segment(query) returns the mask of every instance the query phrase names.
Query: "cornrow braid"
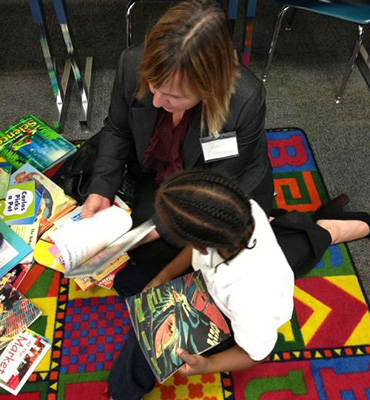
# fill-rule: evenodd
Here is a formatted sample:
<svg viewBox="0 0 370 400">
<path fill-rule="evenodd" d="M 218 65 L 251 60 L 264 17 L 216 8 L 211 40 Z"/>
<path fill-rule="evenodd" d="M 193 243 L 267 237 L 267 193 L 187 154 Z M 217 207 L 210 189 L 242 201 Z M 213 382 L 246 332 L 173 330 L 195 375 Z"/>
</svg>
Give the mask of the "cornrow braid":
<svg viewBox="0 0 370 400">
<path fill-rule="evenodd" d="M 242 191 L 233 180 L 215 172 L 200 170 L 191 171 L 184 171 L 173 175 L 162 184 L 156 195 L 156 209 L 161 220 L 170 233 L 181 243 L 188 243 L 194 246 L 218 248 L 224 248 L 233 253 L 240 243 L 247 248 L 254 226 L 254 220 L 251 214 L 250 202 Z"/>
</svg>

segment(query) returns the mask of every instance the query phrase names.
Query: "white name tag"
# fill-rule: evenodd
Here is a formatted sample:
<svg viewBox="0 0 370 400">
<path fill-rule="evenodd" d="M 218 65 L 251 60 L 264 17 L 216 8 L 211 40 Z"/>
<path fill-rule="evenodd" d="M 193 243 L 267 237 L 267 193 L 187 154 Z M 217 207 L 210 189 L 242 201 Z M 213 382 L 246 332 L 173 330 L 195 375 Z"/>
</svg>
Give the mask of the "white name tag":
<svg viewBox="0 0 370 400">
<path fill-rule="evenodd" d="M 220 134 L 216 133 L 211 137 L 201 138 L 200 141 L 202 149 L 205 162 L 215 161 L 228 158 L 237 157 L 239 154 L 237 140 L 236 136 L 236 132 L 229 132 Z"/>
</svg>

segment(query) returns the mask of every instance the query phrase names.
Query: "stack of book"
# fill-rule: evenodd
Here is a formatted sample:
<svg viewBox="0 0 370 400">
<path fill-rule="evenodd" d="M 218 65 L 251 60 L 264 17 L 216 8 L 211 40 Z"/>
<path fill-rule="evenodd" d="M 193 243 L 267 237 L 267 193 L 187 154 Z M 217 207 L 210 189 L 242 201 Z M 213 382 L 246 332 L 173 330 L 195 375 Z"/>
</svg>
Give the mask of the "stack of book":
<svg viewBox="0 0 370 400">
<path fill-rule="evenodd" d="M 50 347 L 47 339 L 27 329 L 41 314 L 40 310 L 21 294 L 18 290 L 20 284 L 34 263 L 37 253 L 41 264 L 66 273 L 66 268 L 60 264 L 61 258 L 50 240 L 53 231 L 62 231 L 62 226 L 81 220 L 81 208 L 77 209 L 77 202 L 70 197 L 44 173 L 64 161 L 76 151 L 76 147 L 33 115 L 28 115 L 0 133 L 0 304 L 0 386 L 16 396 L 20 390 Z M 108 289 L 112 288 L 114 275 L 128 260 L 127 251 L 111 251 L 116 247 L 112 246 L 104 252 L 106 258 L 95 257 L 93 262 L 86 263 L 91 266 L 83 273 L 70 273 L 82 290 L 86 290 L 97 284 Z M 124 215 L 131 221 L 128 208 L 123 204 L 117 204 Z M 82 265 L 87 260 L 80 259 Z M 130 221 L 125 230 L 131 227 Z M 102 247 L 109 247 L 109 242 Z"/>
<path fill-rule="evenodd" d="M 0 386 L 16 396 L 20 390 L 49 349 L 50 345 L 47 339 L 40 335 L 27 329 L 41 314 L 40 310 L 21 294 L 18 290 L 8 283 L 0 284 L 0 350 L 3 350 L 0 356 Z"/>
</svg>

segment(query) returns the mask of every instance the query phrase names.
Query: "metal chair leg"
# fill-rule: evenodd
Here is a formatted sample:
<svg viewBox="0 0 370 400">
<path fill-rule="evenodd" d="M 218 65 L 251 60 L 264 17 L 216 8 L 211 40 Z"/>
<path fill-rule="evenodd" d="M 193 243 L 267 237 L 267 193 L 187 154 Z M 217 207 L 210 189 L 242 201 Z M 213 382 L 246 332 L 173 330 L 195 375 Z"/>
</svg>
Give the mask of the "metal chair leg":
<svg viewBox="0 0 370 400">
<path fill-rule="evenodd" d="M 84 75 L 82 74 L 78 59 L 77 50 L 74 45 L 67 14 L 67 8 L 64 0 L 53 0 L 54 9 L 60 26 L 67 51 L 70 60 L 73 73 L 80 95 L 81 104 L 80 121 L 81 124 L 88 124 L 88 113 L 90 104 L 89 99 L 90 86 L 91 82 L 92 64 L 93 60 L 92 57 L 87 57 L 86 62 Z"/>
<path fill-rule="evenodd" d="M 365 25 L 358 25 L 358 37 L 355 43 L 354 49 L 352 55 L 348 64 L 347 69 L 340 88 L 335 100 L 335 103 L 338 104 L 341 102 L 342 96 L 351 73 L 360 50 L 363 41 L 364 33 L 364 29 Z"/>
<path fill-rule="evenodd" d="M 272 40 L 270 46 L 268 58 L 265 69 L 262 79 L 263 82 L 266 82 L 268 74 L 272 60 L 276 45 L 276 44 L 280 30 L 282 21 L 285 14 L 291 6 L 285 6 L 279 11 L 273 34 Z"/>
<path fill-rule="evenodd" d="M 295 18 L 296 14 L 298 10 L 297 8 L 294 8 L 291 13 L 291 15 L 290 15 L 286 25 L 284 29 L 285 31 L 290 32 L 292 29 L 292 25 Z"/>
<path fill-rule="evenodd" d="M 57 111 L 57 115 L 52 124 L 54 129 L 59 130 L 60 126 L 61 126 L 66 104 L 64 100 L 67 88 L 67 84 L 70 71 L 70 64 L 65 66 L 60 84 L 58 78 L 57 69 L 54 58 L 49 34 L 44 11 L 42 0 L 29 0 L 30 7 L 32 16 L 39 29 L 41 46 L 49 77 L 51 83 L 52 91 L 56 101 Z"/>
<path fill-rule="evenodd" d="M 128 47 L 131 45 L 132 41 L 132 21 L 131 16 L 132 10 L 134 6 L 138 0 L 129 0 L 126 7 L 125 17 L 126 25 L 126 47 Z"/>
</svg>

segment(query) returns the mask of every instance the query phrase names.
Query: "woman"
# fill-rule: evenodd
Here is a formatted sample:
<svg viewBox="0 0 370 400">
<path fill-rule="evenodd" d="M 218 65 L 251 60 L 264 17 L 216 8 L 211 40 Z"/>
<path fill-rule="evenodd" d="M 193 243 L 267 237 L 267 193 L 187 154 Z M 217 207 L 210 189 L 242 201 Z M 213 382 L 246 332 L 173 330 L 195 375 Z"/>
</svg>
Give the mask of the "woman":
<svg viewBox="0 0 370 400">
<path fill-rule="evenodd" d="M 238 65 L 224 12 L 215 2 L 198 0 L 189 2 L 182 2 L 168 11 L 148 33 L 144 47 L 132 47 L 124 51 L 121 57 L 113 89 L 109 114 L 104 126 L 89 196 L 84 204 L 83 217 L 88 217 L 110 205 L 126 169 L 135 175 L 137 190 L 132 216 L 135 226 L 152 217 L 156 227 L 144 240 L 139 247 L 130 253 L 131 261 L 116 277 L 115 287 L 123 297 L 139 292 L 180 250 L 172 241 L 154 211 L 154 196 L 160 182 L 174 171 L 195 169 L 219 170 L 228 175 L 235 176 L 244 192 L 256 199 L 268 215 L 272 207 L 273 185 L 264 129 L 265 107 L 265 91 L 259 80 L 248 70 Z"/>
<path fill-rule="evenodd" d="M 208 171 L 188 171 L 176 174 L 162 184 L 157 194 L 156 207 L 160 219 L 167 229 L 179 243 L 185 246 L 181 253 L 150 282 L 146 288 L 153 287 L 182 275 L 192 266 L 194 270 L 201 270 L 209 292 L 218 307 L 230 321 L 233 337 L 210 351 L 200 355 L 190 354 L 179 348 L 177 355 L 185 362 L 178 372 L 184 376 L 247 369 L 261 362 L 274 348 L 278 336 L 277 329 L 292 318 L 293 306 L 294 274 L 313 267 L 320 259 L 330 244 L 358 239 L 370 235 L 370 215 L 366 213 L 353 213 L 343 211 L 340 206 L 348 200 L 343 195 L 319 208 L 314 215 L 315 223 L 298 212 L 285 213 L 272 221 L 271 226 L 261 207 L 253 200 L 248 200 L 235 182 L 217 173 Z M 109 392 L 113 400 L 138 399 L 154 387 L 155 379 L 137 343 L 135 335 L 131 332 L 120 354 L 114 363 L 109 379 Z"/>
</svg>

